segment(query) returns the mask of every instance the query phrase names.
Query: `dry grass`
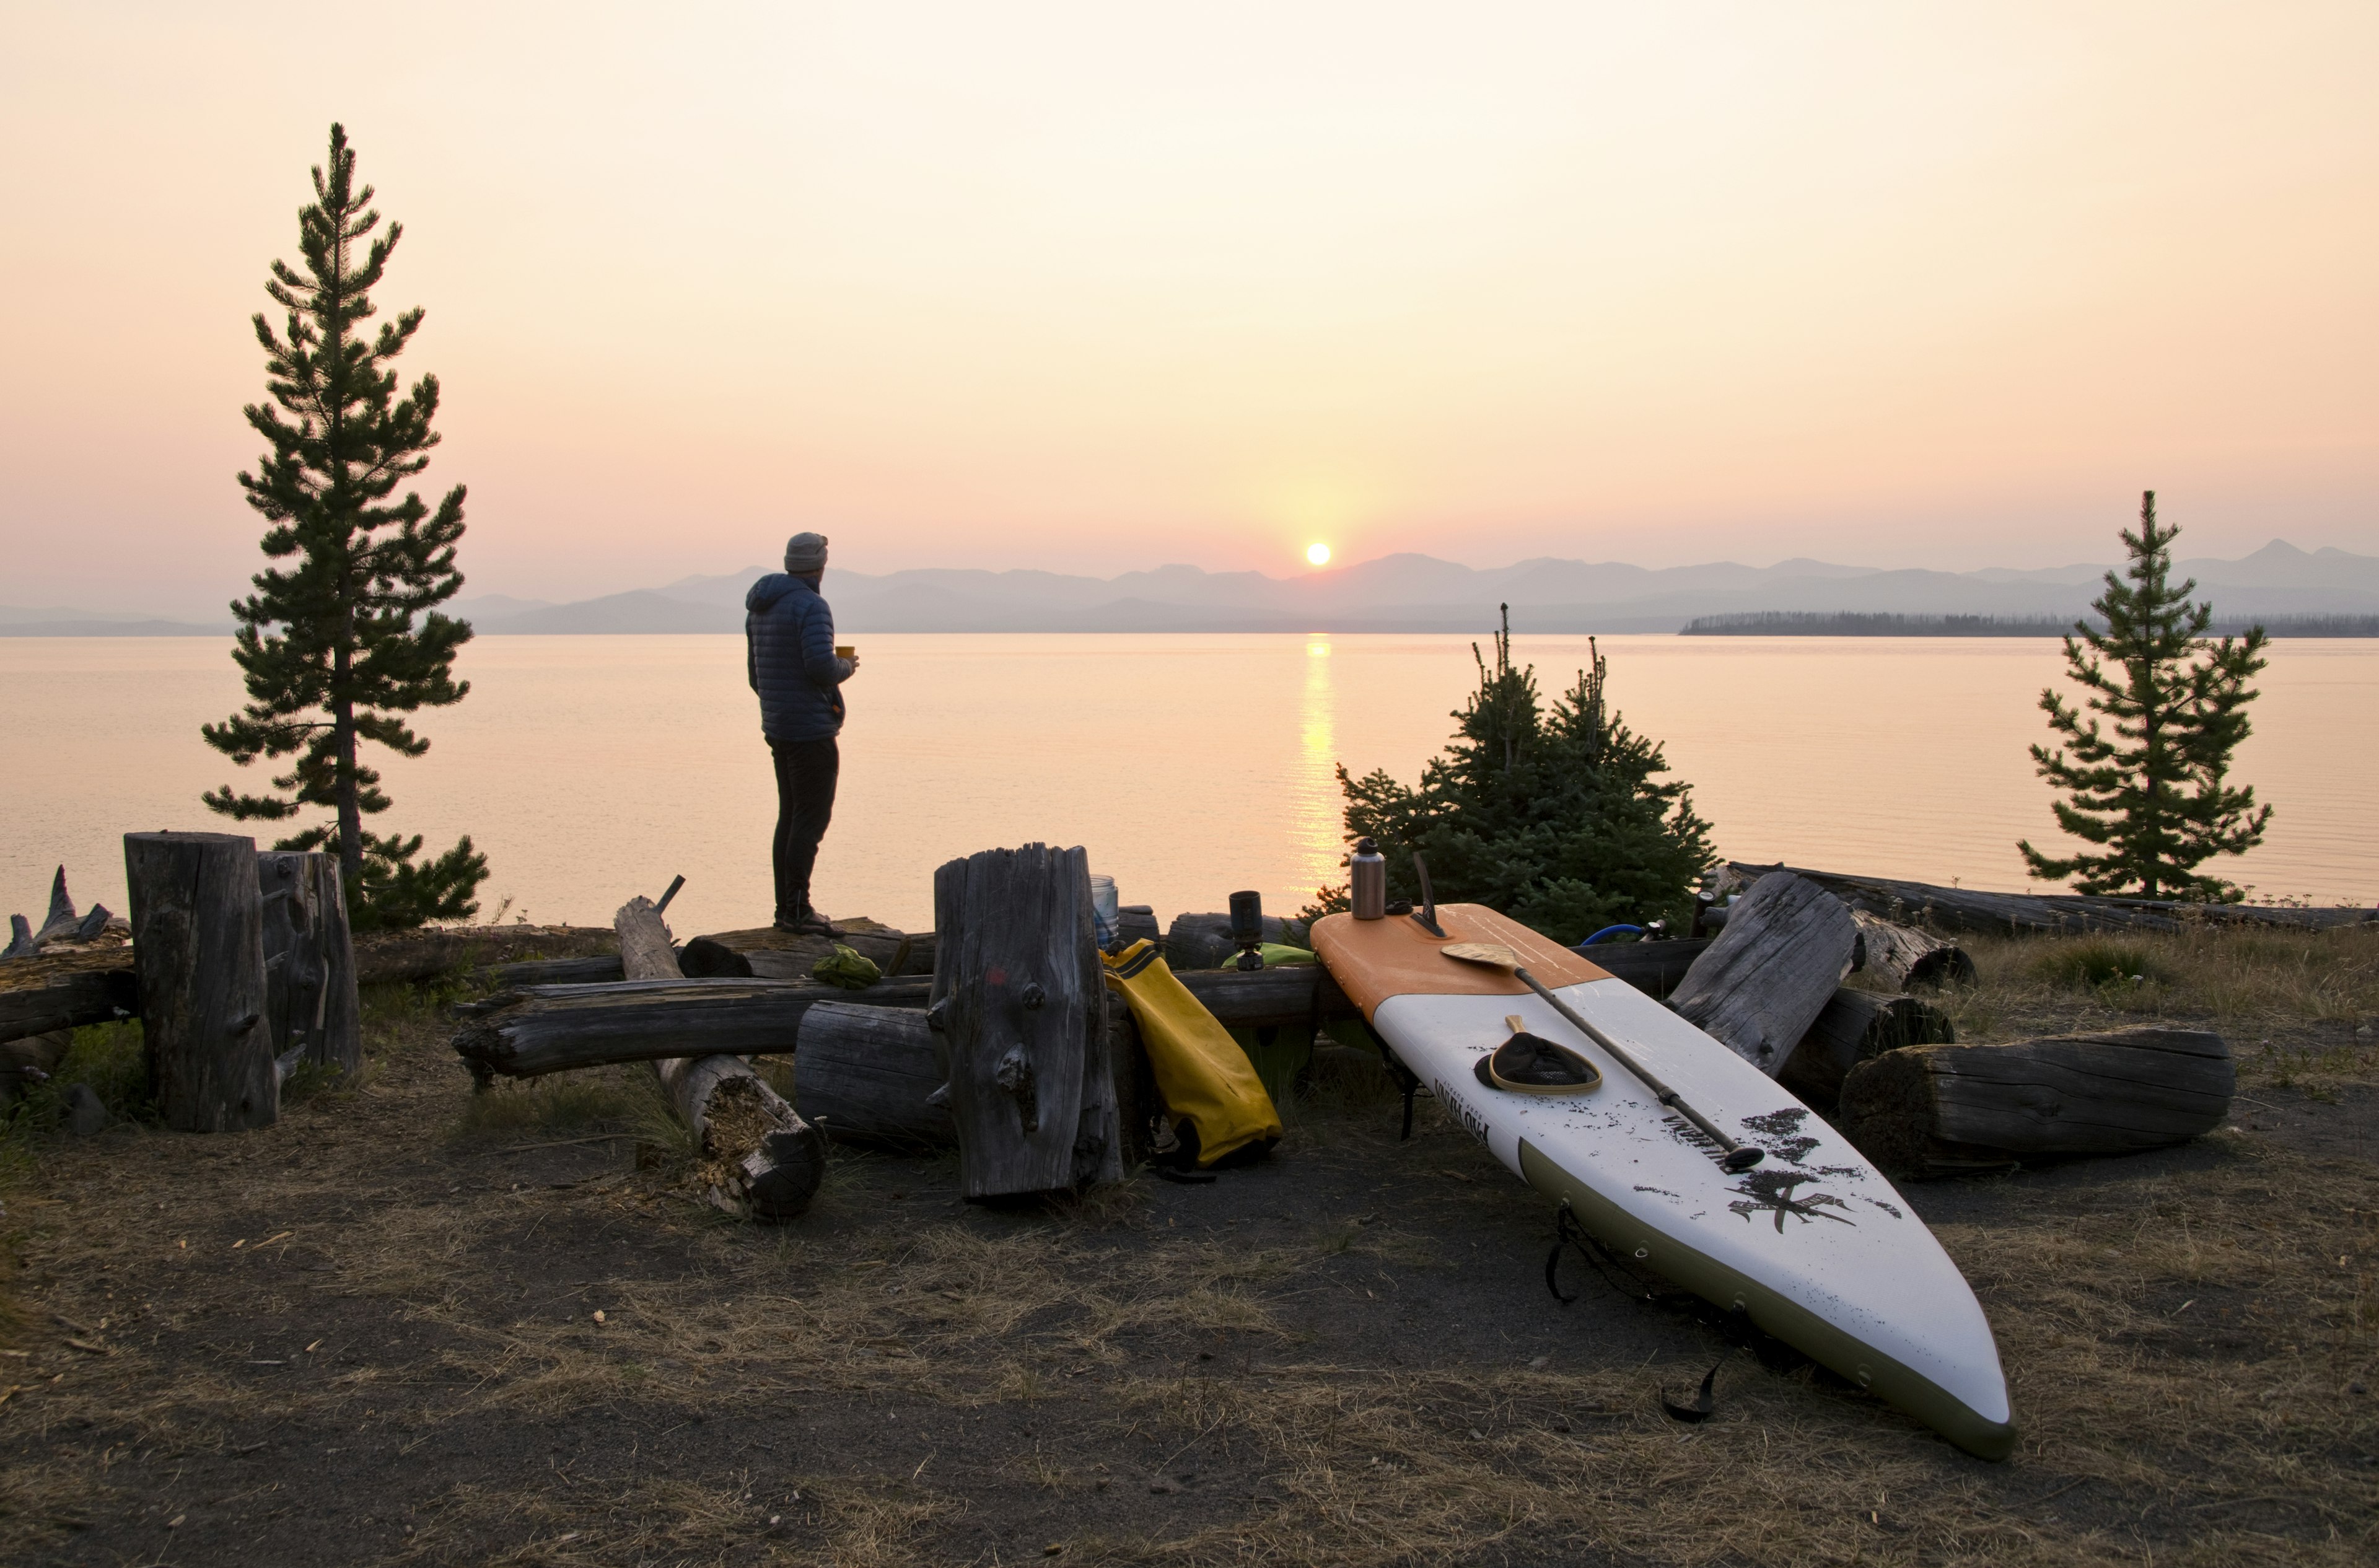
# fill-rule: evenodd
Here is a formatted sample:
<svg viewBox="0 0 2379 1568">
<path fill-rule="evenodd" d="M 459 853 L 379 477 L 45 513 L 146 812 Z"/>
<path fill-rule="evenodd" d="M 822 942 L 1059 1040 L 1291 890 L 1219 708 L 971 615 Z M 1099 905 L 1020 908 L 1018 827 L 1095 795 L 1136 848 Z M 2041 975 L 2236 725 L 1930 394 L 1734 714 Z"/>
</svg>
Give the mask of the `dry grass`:
<svg viewBox="0 0 2379 1568">
<path fill-rule="evenodd" d="M 2250 1132 L 2223 1133 L 2189 1152 L 1912 1191 L 1992 1315 L 2025 1438 L 2013 1461 L 1982 1465 L 1808 1369 L 1774 1371 L 1691 1319 L 1600 1288 L 1550 1321 L 1549 1354 L 1491 1353 L 1499 1325 L 1533 1334 L 1540 1208 L 1425 1103 L 1414 1145 L 1394 1141 L 1394 1094 L 1367 1062 L 1325 1052 L 1291 1101 L 1282 1157 L 1201 1189 L 1141 1180 L 1034 1212 L 984 1212 L 952 1202 L 953 1163 L 839 1152 L 813 1214 L 775 1231 L 730 1224 L 687 1192 L 682 1148 L 640 1168 L 628 1155 L 653 1106 L 637 1071 L 470 1094 L 434 1007 L 400 997 L 374 1004 L 375 1072 L 248 1139 L 192 1140 L 127 1126 L 81 1145 L 24 1136 L 6 1195 L 27 1357 L 1 1363 L 0 1528 L 15 1562 L 136 1560 L 600 1563 L 781 1562 L 874 1565 L 1041 1558 L 1107 1563 L 1436 1562 L 2352 1563 L 2379 1547 L 2379 1167 Z M 2338 1124 L 2371 1116 L 2370 939 L 2269 937 L 2212 932 L 2110 956 L 2075 944 L 1975 944 L 1983 983 L 1953 999 L 1972 1037 L 2171 1018 L 2213 1019 L 2239 1041 L 2257 1093 Z M 1687 1429 L 1657 1409 L 1724 1355 L 1717 1417 Z"/>
<path fill-rule="evenodd" d="M 2210 1019 L 2224 1027 L 2343 1023 L 2367 1032 L 2379 1017 L 2379 924 L 2313 934 L 2200 924 L 2174 935 L 1960 939 L 1978 965 L 1979 984 L 1946 994 L 1965 1038 L 2031 1029 L 2042 1018 L 2096 1019 L 2125 1024 L 2160 1019 Z"/>
</svg>

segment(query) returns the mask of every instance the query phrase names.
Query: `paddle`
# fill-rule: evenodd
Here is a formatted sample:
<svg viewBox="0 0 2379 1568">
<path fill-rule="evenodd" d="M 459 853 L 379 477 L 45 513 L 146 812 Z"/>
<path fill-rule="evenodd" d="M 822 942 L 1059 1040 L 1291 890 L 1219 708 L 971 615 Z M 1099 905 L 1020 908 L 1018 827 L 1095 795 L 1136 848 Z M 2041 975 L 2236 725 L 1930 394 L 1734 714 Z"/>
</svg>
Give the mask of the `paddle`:
<svg viewBox="0 0 2379 1568">
<path fill-rule="evenodd" d="M 1762 1161 L 1765 1152 L 1736 1141 L 1691 1105 L 1609 1036 L 1572 1008 L 1521 965 L 1517 953 L 1502 944 L 1465 942 L 1442 946 L 1441 954 L 1460 961 L 1507 970 L 1651 1091 L 1657 1101 L 1685 1119 L 1723 1151 L 1721 1165 L 1732 1174 L 1748 1170 Z"/>
</svg>

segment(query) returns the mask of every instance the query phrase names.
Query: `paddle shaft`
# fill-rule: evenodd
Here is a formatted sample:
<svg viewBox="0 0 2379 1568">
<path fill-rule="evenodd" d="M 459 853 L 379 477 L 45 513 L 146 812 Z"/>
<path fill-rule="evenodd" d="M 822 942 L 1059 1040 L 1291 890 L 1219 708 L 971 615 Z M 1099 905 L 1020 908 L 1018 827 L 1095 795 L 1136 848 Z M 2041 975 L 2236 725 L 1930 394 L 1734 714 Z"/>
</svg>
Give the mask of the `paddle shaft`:
<svg viewBox="0 0 2379 1568">
<path fill-rule="evenodd" d="M 1740 1143 L 1697 1110 L 1602 1031 L 1591 1024 L 1523 967 L 1514 966 L 1514 974 L 1653 1092 L 1657 1101 L 1691 1123 L 1722 1150 L 1726 1167 L 1731 1170 L 1746 1169 L 1759 1162 L 1765 1152 Z"/>
</svg>

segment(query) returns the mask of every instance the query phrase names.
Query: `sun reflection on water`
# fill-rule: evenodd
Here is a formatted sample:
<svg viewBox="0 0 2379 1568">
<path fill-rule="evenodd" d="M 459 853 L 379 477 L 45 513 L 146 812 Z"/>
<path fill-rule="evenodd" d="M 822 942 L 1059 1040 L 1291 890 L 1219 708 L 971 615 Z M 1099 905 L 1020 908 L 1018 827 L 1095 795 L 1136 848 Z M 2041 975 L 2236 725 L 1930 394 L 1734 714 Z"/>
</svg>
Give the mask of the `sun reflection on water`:
<svg viewBox="0 0 2379 1568">
<path fill-rule="evenodd" d="M 1338 882 L 1343 853 L 1342 801 L 1334 772 L 1338 762 L 1335 715 L 1336 694 L 1332 678 L 1332 644 L 1325 635 L 1308 639 L 1300 717 L 1300 741 L 1296 779 L 1293 787 L 1294 820 L 1290 839 L 1298 862 L 1299 905 L 1317 888 Z"/>
</svg>

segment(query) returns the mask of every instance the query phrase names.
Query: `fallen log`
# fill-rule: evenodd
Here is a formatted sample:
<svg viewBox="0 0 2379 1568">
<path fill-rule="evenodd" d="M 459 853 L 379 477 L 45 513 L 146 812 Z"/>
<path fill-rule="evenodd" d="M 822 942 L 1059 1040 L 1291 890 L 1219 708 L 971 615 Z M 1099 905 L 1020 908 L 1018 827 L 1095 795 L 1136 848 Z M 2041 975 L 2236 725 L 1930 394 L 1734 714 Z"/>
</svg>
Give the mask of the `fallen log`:
<svg viewBox="0 0 2379 1568">
<path fill-rule="evenodd" d="M 1733 907 L 1721 935 L 1694 960 L 1669 1001 L 1676 1012 L 1772 1077 L 1778 1073 L 1849 971 L 1857 935 L 1857 926 L 1842 902 L 1805 879 L 1784 873 L 1763 876 Z"/>
<path fill-rule="evenodd" d="M 1185 971 L 1217 968 L 1228 962 L 1238 950 L 1231 930 L 1231 917 L 1226 911 L 1177 914 L 1168 927 L 1162 950 L 1168 966 L 1177 976 Z M 1262 918 L 1263 942 L 1303 947 L 1308 940 L 1304 923 L 1268 915 Z"/>
<path fill-rule="evenodd" d="M 944 863 L 935 876 L 936 928 L 941 938 L 928 1020 L 940 1039 L 959 1140 L 960 1193 L 969 1200 L 1063 1190 L 1121 1177 L 1122 1137 L 1108 1056 L 1107 992 L 1094 941 L 1085 851 L 1033 844 L 1015 850 L 994 850 Z"/>
<path fill-rule="evenodd" d="M 253 838 L 225 833 L 127 833 L 124 840 L 143 1032 L 152 1090 L 164 1125 L 180 1131 L 223 1132 L 269 1126 L 278 1118 L 279 1081 L 266 1014 L 267 993 L 257 854 Z"/>
<path fill-rule="evenodd" d="M 530 959 L 495 965 L 480 972 L 481 976 L 500 989 L 514 989 L 530 986 L 612 983 L 625 979 L 621 959 L 615 955 L 569 959 Z"/>
<path fill-rule="evenodd" d="M 943 1089 L 946 1079 L 931 1030 L 920 1012 L 828 1002 L 815 1005 L 803 1017 L 797 1053 L 797 1100 L 803 1116 L 829 1139 L 868 1146 L 920 1151 L 955 1147 L 958 1132 Z M 1108 1007 L 1107 1058 L 1117 1092 L 1122 1169 L 1129 1170 L 1146 1159 L 1154 1087 L 1129 1007 Z"/>
<path fill-rule="evenodd" d="M 957 1143 L 956 1125 L 942 1090 L 947 1079 L 923 1012 L 826 1001 L 812 1007 L 802 1018 L 797 1046 L 797 1099 L 803 1116 L 827 1136 L 840 1141 L 912 1149 L 939 1149 Z"/>
<path fill-rule="evenodd" d="M 923 1009 L 929 1000 L 930 980 L 887 981 L 860 993 L 815 983 L 727 978 L 526 986 L 501 992 L 453 1010 L 466 1020 L 450 1043 L 483 1084 L 497 1076 L 525 1078 L 585 1067 L 667 1058 L 689 1054 L 789 1055 L 793 1052 L 801 1020 L 810 1007 L 824 1001 Z"/>
<path fill-rule="evenodd" d="M 681 959 L 687 974 L 808 980 L 816 962 L 831 955 L 837 945 L 849 947 L 875 962 L 885 978 L 930 975 L 934 969 L 937 944 L 935 933 L 908 934 L 861 916 L 835 923 L 839 933 L 833 937 L 801 935 L 767 927 L 695 936 L 687 943 Z"/>
<path fill-rule="evenodd" d="M 1250 971 L 1228 970 L 1191 970 L 1176 976 L 1226 1028 L 1243 1029 L 1294 1027 L 1310 1020 L 1316 1025 L 1356 1016 L 1359 1011 L 1322 966 L 1299 964 Z"/>
<path fill-rule="evenodd" d="M 1890 1050 L 1915 1044 L 1955 1043 L 1954 1028 L 1949 1016 L 1911 995 L 1881 994 L 1842 987 L 1837 989 L 1775 1077 L 1779 1082 L 1808 1104 L 1824 1109 L 1836 1104 L 1844 1079 L 1854 1067 Z"/>
<path fill-rule="evenodd" d="M 37 956 L 0 962 L 0 1042 L 138 1016 L 139 1009 L 139 993 L 130 948 L 117 948 Z"/>
<path fill-rule="evenodd" d="M 1921 930 L 1885 920 L 1866 911 L 1853 908 L 1861 947 L 1859 967 L 1898 989 L 1974 983 L 1978 976 L 1973 960 L 1962 948 Z"/>
<path fill-rule="evenodd" d="M 299 1052 L 299 1058 L 352 1078 L 361 1071 L 360 1016 L 354 954 L 339 865 L 335 856 L 321 852 L 262 851 L 257 856 L 267 975 L 267 1015 L 276 1060 Z"/>
<path fill-rule="evenodd" d="M 1655 941 L 1601 944 L 1579 950 L 1589 963 L 1656 998 L 1666 999 L 1683 981 L 1694 961 L 1709 947 L 1714 938 L 1673 938 Z"/>
<path fill-rule="evenodd" d="M 617 955 L 617 937 L 610 928 L 515 925 L 507 926 L 441 927 L 359 935 L 354 941 L 357 982 L 362 984 L 418 982 L 519 960 Z"/>
<path fill-rule="evenodd" d="M 806 1211 L 823 1179 L 823 1141 L 738 1054 L 708 1053 L 653 1060 L 653 1068 L 678 1116 L 693 1135 L 699 1153 L 697 1171 L 717 1207 L 763 1222 L 786 1221 Z M 658 908 L 641 896 L 632 899 L 615 916 L 622 962 L 630 982 L 682 980 Z"/>
<path fill-rule="evenodd" d="M 2030 895 L 1993 893 L 1892 879 L 1850 876 L 1806 869 L 1737 862 L 1729 863 L 1729 874 L 1746 882 L 1774 871 L 1786 871 L 1821 886 L 1850 906 L 1894 922 L 1921 923 L 1953 933 L 2004 935 L 2096 932 L 2177 932 L 2188 921 L 2318 930 L 2379 922 L 2379 910 L 2360 908 L 2298 908 L 2240 904 L 2210 904 L 2094 897 L 2069 894 Z"/>
<path fill-rule="evenodd" d="M 2206 1031 L 2148 1027 L 2109 1032 L 2035 1039 L 2000 1044 L 1914 1046 L 1887 1052 L 1853 1068 L 1842 1084 L 1837 1120 L 1848 1137 L 1889 1172 L 1926 1176 L 2006 1167 L 2023 1159 L 2128 1153 L 2186 1140 L 2215 1129 L 2227 1116 L 2235 1086 L 2235 1066 L 2221 1036 Z"/>
</svg>

